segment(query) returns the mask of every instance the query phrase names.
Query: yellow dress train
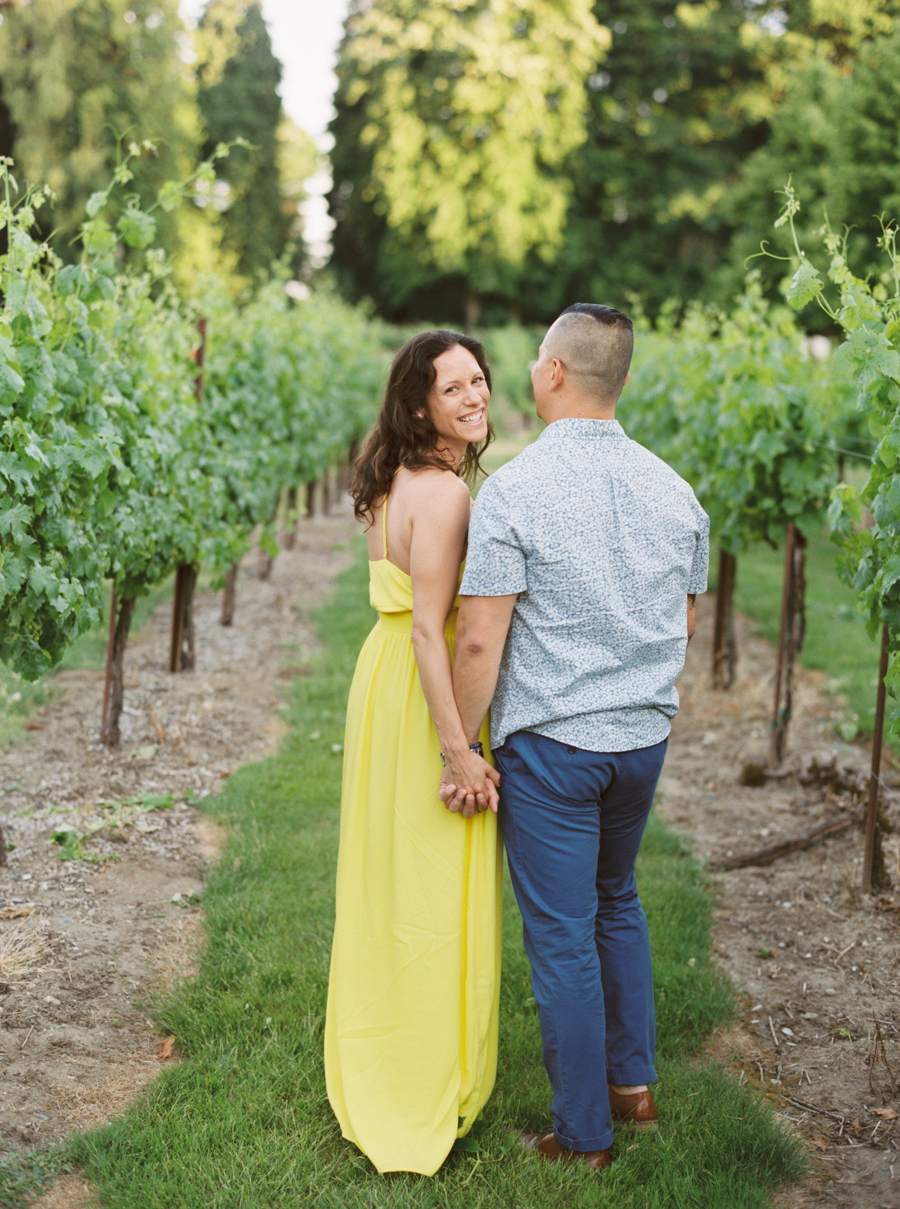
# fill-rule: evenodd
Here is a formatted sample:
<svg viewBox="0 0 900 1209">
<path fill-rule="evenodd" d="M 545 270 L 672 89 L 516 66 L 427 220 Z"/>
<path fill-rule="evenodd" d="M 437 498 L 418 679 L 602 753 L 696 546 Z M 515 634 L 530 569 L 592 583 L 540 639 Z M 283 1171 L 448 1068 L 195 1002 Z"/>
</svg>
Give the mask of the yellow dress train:
<svg viewBox="0 0 900 1209">
<path fill-rule="evenodd" d="M 358 1145 L 380 1172 L 400 1170 L 433 1175 L 445 1160 L 457 1136 L 465 1135 L 490 1095 L 496 1073 L 500 958 L 501 852 L 495 815 L 487 812 L 467 821 L 445 809 L 437 797 L 440 768 L 439 744 L 424 697 L 411 645 L 412 591 L 410 577 L 386 559 L 370 563 L 370 600 L 380 615 L 361 652 L 350 692 L 346 729 L 334 935 L 325 1030 L 325 1068 L 328 1096 L 345 1138 Z M 456 614 L 454 609 L 445 629 L 451 653 Z"/>
</svg>

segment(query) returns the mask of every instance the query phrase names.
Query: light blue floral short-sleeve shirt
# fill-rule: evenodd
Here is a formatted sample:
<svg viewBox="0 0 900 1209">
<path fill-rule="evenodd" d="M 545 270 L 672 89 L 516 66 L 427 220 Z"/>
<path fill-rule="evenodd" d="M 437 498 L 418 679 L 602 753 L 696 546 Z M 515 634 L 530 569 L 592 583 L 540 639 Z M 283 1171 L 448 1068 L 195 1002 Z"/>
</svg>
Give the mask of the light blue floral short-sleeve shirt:
<svg viewBox="0 0 900 1209">
<path fill-rule="evenodd" d="M 562 419 L 550 424 L 537 441 L 484 482 L 473 509 L 461 596 L 518 595 L 492 705 L 492 747 L 498 747 L 516 730 L 530 730 L 579 748 L 600 752 L 633 750 L 651 746 L 666 738 L 679 703 L 675 682 L 682 670 L 687 643 L 686 596 L 707 591 L 709 520 L 688 484 L 651 452 L 630 439 L 616 420 Z"/>
</svg>

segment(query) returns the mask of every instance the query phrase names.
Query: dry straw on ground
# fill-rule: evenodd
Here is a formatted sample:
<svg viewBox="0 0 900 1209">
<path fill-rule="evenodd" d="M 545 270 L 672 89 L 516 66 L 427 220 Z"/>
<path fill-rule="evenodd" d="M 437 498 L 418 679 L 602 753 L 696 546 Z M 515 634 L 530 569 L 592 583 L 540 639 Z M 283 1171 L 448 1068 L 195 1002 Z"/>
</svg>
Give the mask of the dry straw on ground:
<svg viewBox="0 0 900 1209">
<path fill-rule="evenodd" d="M 23 921 L 0 932 L 0 981 L 13 984 L 25 977 L 41 963 L 47 951 L 48 943 L 41 924 L 35 926 Z"/>
</svg>

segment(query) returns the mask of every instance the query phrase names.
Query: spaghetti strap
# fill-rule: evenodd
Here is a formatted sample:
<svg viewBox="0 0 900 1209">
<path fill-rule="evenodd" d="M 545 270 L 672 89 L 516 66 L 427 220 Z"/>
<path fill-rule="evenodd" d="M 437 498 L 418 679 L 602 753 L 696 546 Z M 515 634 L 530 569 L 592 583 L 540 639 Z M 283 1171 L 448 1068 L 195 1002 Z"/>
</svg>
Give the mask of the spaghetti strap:
<svg viewBox="0 0 900 1209">
<path fill-rule="evenodd" d="M 384 560 L 390 561 L 387 537 L 387 517 L 389 488 L 388 492 L 385 493 L 383 498 L 382 517 L 383 555 Z M 394 479 L 403 467 L 401 466 L 394 471 Z"/>
</svg>

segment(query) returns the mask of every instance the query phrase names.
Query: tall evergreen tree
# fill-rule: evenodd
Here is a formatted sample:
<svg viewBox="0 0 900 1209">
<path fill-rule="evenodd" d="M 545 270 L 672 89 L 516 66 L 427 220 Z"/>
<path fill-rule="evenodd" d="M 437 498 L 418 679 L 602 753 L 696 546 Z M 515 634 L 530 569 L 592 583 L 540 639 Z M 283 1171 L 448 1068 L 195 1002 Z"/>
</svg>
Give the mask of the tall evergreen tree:
<svg viewBox="0 0 900 1209">
<path fill-rule="evenodd" d="M 566 156 L 583 140 L 586 78 L 609 42 L 609 33 L 594 18 L 587 0 L 353 0 L 340 52 L 332 161 L 335 184 L 329 202 L 336 221 L 331 265 L 350 296 L 368 295 L 390 317 L 431 314 L 473 320 L 479 302 L 493 299 L 508 310 L 518 305 L 529 257 L 540 263 L 552 261 L 560 242 L 571 185 L 560 170 Z"/>
<path fill-rule="evenodd" d="M 224 229 L 223 245 L 232 253 L 238 272 L 249 279 L 268 270 L 272 262 L 285 252 L 296 215 L 296 205 L 284 204 L 279 165 L 285 153 L 278 140 L 284 116 L 278 90 L 283 69 L 274 54 L 258 0 L 209 0 L 199 23 L 197 36 L 199 103 L 206 129 L 205 155 L 210 154 L 217 145 L 242 138 L 250 146 L 233 148 L 228 157 L 217 164 L 221 184 L 211 203 L 223 213 Z"/>
</svg>

